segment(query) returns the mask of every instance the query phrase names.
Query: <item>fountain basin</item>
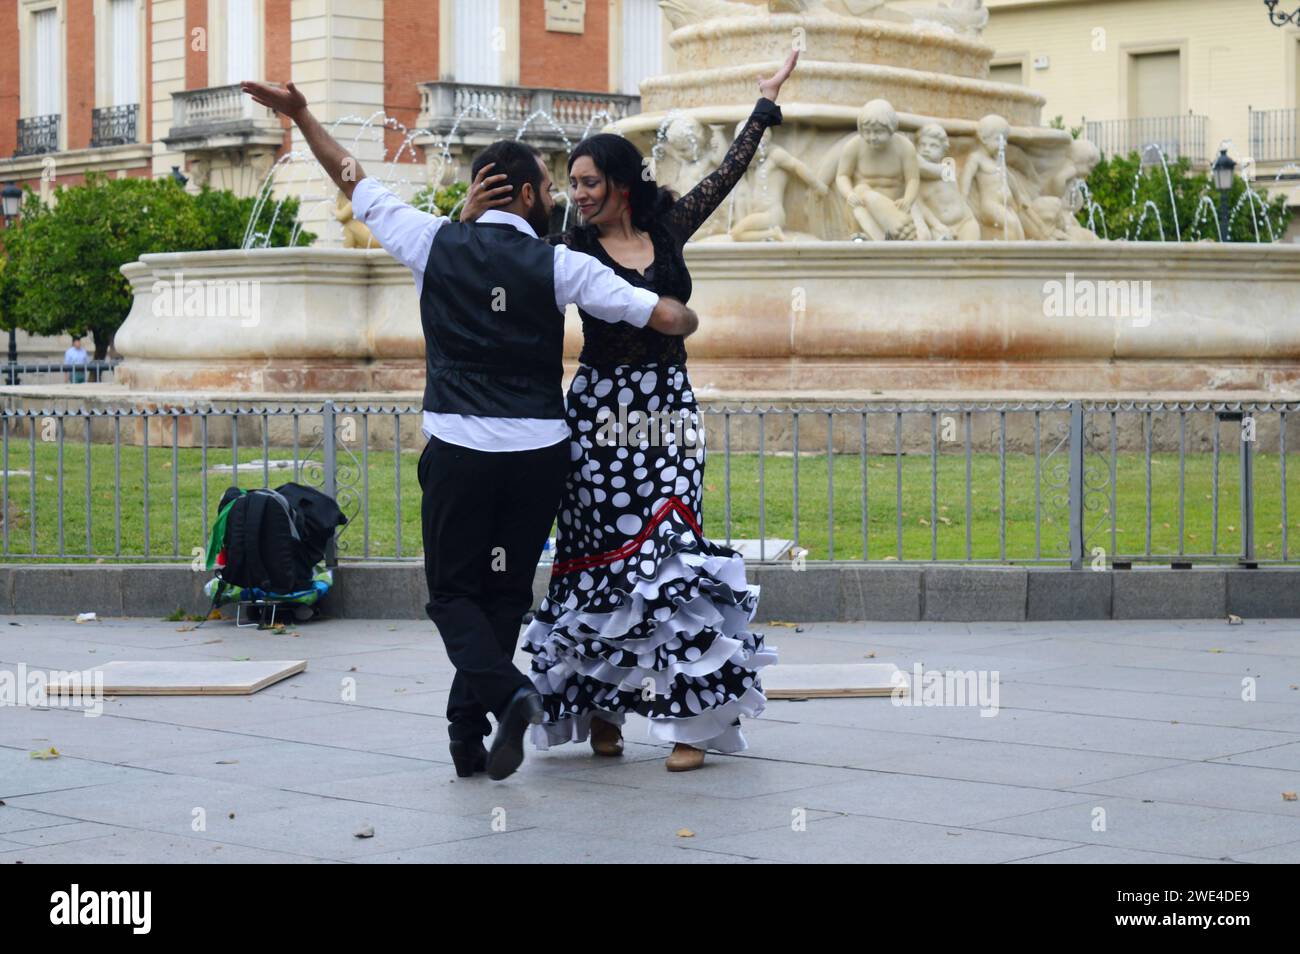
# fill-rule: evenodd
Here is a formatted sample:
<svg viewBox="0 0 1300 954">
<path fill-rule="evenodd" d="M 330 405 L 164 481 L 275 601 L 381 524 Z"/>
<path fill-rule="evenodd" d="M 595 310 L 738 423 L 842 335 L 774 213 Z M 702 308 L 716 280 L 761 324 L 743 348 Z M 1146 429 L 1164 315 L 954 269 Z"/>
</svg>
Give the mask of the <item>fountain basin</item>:
<svg viewBox="0 0 1300 954">
<path fill-rule="evenodd" d="M 917 28 L 913 25 L 827 14 L 780 14 L 760 17 L 724 17 L 678 28 L 668 38 L 676 56 L 674 73 L 646 78 L 640 85 L 642 116 L 657 116 L 675 110 L 691 110 L 726 104 L 752 104 L 756 94 L 755 75 L 768 73 L 786 59 L 794 36 L 804 51 L 799 66 L 782 88 L 782 103 L 858 109 L 869 100 L 886 99 L 901 113 L 976 121 L 989 114 L 999 114 L 1015 126 L 1038 126 L 1045 97 L 1021 85 L 990 82 L 988 76 L 994 50 L 977 39 Z"/>
<path fill-rule="evenodd" d="M 900 389 L 935 395 L 977 389 L 1039 392 L 1067 397 L 1116 391 L 1181 393 L 1271 391 L 1300 385 L 1300 246 L 1136 243 L 915 243 L 792 242 L 687 245 L 701 329 L 688 344 L 693 383 L 702 390 L 787 397 Z M 114 345 L 125 358 L 116 373 L 127 389 L 294 393 L 418 392 L 423 387 L 423 341 L 416 290 L 407 270 L 381 250 L 290 249 L 154 254 L 123 268 L 136 296 Z M 154 302 L 174 294 L 178 274 L 185 289 L 232 282 L 258 288 L 258 315 L 215 313 L 176 314 Z M 571 369 L 581 344 L 579 322 L 571 310 L 566 329 L 566 355 Z"/>
<path fill-rule="evenodd" d="M 988 63 L 995 53 L 993 48 L 973 38 L 934 32 L 920 33 L 909 24 L 864 19 L 860 20 L 829 14 L 783 14 L 752 18 L 726 18 L 684 26 L 670 35 L 677 70 L 686 72 L 731 67 L 739 63 L 782 61 L 788 53 L 796 30 L 801 31 L 808 60 L 892 66 L 977 79 L 989 77 Z M 657 102 L 661 78 L 653 78 L 642 88 L 643 106 L 647 112 L 680 104 Z"/>
</svg>

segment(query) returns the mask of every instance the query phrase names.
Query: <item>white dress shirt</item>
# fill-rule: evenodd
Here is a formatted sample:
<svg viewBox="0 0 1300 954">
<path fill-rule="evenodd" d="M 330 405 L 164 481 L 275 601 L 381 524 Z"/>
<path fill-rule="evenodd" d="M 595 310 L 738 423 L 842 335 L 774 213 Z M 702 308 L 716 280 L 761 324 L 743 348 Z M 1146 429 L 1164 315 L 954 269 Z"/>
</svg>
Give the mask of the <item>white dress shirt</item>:
<svg viewBox="0 0 1300 954">
<path fill-rule="evenodd" d="M 659 298 L 653 292 L 630 285 L 595 258 L 559 244 L 554 249 L 554 279 L 556 306 L 562 314 L 569 304 L 576 304 L 594 317 L 611 322 L 625 321 L 637 327 L 645 327 Z M 451 220 L 445 216 L 435 216 L 408 204 L 368 176 L 357 184 L 352 199 L 354 217 L 368 227 L 379 245 L 412 271 L 418 292 L 422 294 L 425 269 L 437 230 Z M 562 419 L 506 418 L 438 413 L 423 411 L 423 432 L 445 441 L 478 450 L 502 452 L 545 448 L 570 437 L 568 422 Z M 485 212 L 477 222 L 508 224 L 537 239 L 536 232 L 522 217 L 495 209 Z"/>
</svg>

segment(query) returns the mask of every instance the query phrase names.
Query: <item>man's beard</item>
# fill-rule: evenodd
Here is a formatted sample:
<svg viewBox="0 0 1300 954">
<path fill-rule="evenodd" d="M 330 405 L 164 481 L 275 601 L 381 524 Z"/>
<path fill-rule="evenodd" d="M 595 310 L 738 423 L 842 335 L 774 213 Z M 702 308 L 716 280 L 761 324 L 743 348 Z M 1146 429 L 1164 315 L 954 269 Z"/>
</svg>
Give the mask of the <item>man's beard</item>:
<svg viewBox="0 0 1300 954">
<path fill-rule="evenodd" d="M 541 203 L 535 203 L 533 207 L 530 209 L 526 220 L 536 233 L 540 237 L 546 236 L 550 230 L 550 214 L 542 207 Z"/>
</svg>

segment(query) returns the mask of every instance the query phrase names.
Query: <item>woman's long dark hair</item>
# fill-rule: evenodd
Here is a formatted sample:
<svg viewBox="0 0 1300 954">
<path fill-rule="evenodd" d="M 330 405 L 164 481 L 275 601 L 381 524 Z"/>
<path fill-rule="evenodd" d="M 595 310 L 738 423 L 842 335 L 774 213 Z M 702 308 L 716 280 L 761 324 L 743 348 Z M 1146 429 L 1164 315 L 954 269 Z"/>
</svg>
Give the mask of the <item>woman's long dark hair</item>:
<svg viewBox="0 0 1300 954">
<path fill-rule="evenodd" d="M 659 186 L 653 178 L 644 178 L 643 172 L 647 167 L 644 157 L 631 142 L 619 135 L 602 133 L 584 138 L 572 151 L 568 160 L 568 168 L 571 173 L 575 160 L 586 155 L 606 178 L 608 202 L 609 190 L 620 189 L 629 191 L 632 225 L 640 230 L 648 232 L 659 218 L 671 208 L 676 199 L 668 189 Z"/>
</svg>

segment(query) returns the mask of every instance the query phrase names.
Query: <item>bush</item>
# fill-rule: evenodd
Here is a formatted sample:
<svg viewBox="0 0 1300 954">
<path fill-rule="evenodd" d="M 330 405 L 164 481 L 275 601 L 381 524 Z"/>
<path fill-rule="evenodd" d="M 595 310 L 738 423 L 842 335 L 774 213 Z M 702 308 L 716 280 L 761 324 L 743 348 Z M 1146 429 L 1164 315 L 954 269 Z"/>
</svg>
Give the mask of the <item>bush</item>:
<svg viewBox="0 0 1300 954">
<path fill-rule="evenodd" d="M 255 197 L 240 198 L 227 190 L 214 190 L 205 186 L 194 199 L 199 211 L 201 222 L 207 234 L 203 250 L 232 249 L 242 247 L 248 224 L 256 201 Z M 300 205 L 298 197 L 286 197 L 277 217 L 275 213 L 276 200 L 270 198 L 262 207 L 255 230 L 261 236 L 271 229 L 270 247 L 310 246 L 317 237 L 314 233 L 301 231 L 292 242 Z"/>
<path fill-rule="evenodd" d="M 1162 223 L 1166 241 L 1176 240 L 1173 212 L 1176 208 L 1182 241 L 1218 240 L 1219 195 L 1208 172 L 1193 172 L 1186 157 L 1169 163 L 1170 180 L 1167 184 L 1162 165 L 1143 167 L 1138 152 L 1125 157 L 1105 157 L 1088 179 L 1088 192 L 1098 207 L 1092 210 L 1092 228 L 1102 238 L 1160 241 Z M 1284 196 L 1260 193 L 1258 203 L 1253 199 L 1243 199 L 1248 185 L 1239 176 L 1230 195 L 1230 208 L 1239 207 L 1225 240 L 1235 242 L 1255 242 L 1258 221 L 1258 241 L 1266 242 L 1283 237 L 1290 219 Z M 1089 209 L 1079 210 L 1078 221 L 1087 228 L 1090 224 Z M 1159 221 L 1148 202 L 1159 212 Z"/>
<path fill-rule="evenodd" d="M 454 221 L 459 221 L 461 211 L 458 207 L 468 193 L 468 181 L 456 181 L 443 188 L 439 189 L 432 185 L 425 186 L 413 196 L 411 203 L 415 207 L 429 211 L 434 214 L 448 216 Z"/>
</svg>

